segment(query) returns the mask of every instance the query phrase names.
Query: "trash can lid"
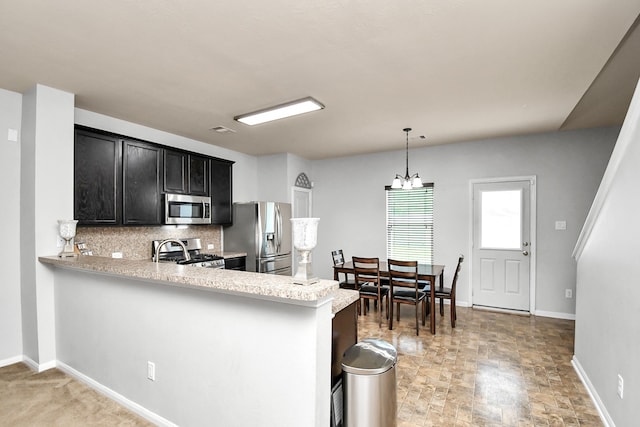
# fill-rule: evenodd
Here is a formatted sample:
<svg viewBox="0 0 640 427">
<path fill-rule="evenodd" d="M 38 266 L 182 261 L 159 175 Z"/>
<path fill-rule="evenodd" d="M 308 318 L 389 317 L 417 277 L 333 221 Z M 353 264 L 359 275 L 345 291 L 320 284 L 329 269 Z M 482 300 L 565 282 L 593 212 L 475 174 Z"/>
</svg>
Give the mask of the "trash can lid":
<svg viewBox="0 0 640 427">
<path fill-rule="evenodd" d="M 391 344 L 385 341 L 377 339 L 365 339 L 347 349 L 343 356 L 342 367 L 345 372 L 358 374 L 371 375 L 380 374 L 386 372 L 394 366 L 397 360 L 397 351 Z"/>
</svg>

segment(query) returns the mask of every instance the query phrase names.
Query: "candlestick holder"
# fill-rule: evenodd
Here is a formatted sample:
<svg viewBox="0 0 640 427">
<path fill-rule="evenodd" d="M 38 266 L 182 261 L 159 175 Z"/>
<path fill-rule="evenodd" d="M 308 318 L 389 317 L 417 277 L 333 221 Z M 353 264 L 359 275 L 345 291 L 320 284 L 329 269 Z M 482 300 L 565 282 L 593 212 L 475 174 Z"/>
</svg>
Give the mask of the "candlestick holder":
<svg viewBox="0 0 640 427">
<path fill-rule="evenodd" d="M 74 251 L 71 241 L 76 235 L 76 228 L 77 220 L 58 220 L 59 228 L 59 235 L 65 240 L 65 244 L 63 250 L 57 255 L 62 258 L 69 257 L 76 257 L 77 255 Z"/>
<path fill-rule="evenodd" d="M 290 218 L 292 224 L 294 245 L 300 256 L 299 258 L 296 272 L 294 276 L 294 284 L 308 285 L 319 282 L 318 277 L 313 277 L 312 270 L 312 263 L 310 257 L 311 252 L 317 243 L 317 229 L 320 218 Z"/>
</svg>

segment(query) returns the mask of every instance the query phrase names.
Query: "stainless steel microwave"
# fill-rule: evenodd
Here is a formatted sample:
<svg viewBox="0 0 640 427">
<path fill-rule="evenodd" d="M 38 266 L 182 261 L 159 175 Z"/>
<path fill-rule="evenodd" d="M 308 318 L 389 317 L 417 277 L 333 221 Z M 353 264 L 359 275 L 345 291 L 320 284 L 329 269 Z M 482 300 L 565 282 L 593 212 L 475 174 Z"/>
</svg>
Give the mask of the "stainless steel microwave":
<svg viewBox="0 0 640 427">
<path fill-rule="evenodd" d="M 179 194 L 165 194 L 165 224 L 211 224 L 211 197 L 194 196 Z"/>
</svg>

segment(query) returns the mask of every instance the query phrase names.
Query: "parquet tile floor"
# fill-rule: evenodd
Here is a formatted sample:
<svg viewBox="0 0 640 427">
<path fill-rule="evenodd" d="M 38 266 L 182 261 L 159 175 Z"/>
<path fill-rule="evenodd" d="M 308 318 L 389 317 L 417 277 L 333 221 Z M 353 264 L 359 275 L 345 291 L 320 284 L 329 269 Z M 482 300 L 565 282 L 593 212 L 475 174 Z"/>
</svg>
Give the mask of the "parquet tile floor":
<svg viewBox="0 0 640 427">
<path fill-rule="evenodd" d="M 394 321 L 394 331 L 389 331 L 385 324 L 379 329 L 376 310 L 358 319 L 358 339 L 379 338 L 393 344 L 398 352 L 397 377 L 398 427 L 453 426 L 603 426 L 598 413 L 585 388 L 571 365 L 573 353 L 574 321 L 490 312 L 468 308 L 458 308 L 458 318 L 455 330 L 450 327 L 448 306 L 445 306 L 445 316 L 436 315 L 436 336 L 430 334 L 428 316 L 426 326 L 420 328 L 420 335 L 416 337 L 413 307 L 401 305 L 401 322 Z"/>
</svg>

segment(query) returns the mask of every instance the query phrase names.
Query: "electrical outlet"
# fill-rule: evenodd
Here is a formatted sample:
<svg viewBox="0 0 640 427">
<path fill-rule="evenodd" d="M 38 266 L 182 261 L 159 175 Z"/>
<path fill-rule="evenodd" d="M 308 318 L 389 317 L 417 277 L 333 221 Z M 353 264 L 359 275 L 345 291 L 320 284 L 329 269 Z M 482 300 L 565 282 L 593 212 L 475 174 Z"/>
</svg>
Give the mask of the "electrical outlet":
<svg viewBox="0 0 640 427">
<path fill-rule="evenodd" d="M 124 257 L 123 256 L 122 252 L 113 252 L 112 254 L 112 258 L 116 259 L 120 259 Z"/>
<path fill-rule="evenodd" d="M 213 250 L 214 248 L 214 244 L 210 243 L 208 244 L 207 245 L 207 250 Z"/>
<path fill-rule="evenodd" d="M 618 373 L 618 378 L 617 393 L 621 400 L 623 397 L 624 381 L 622 376 L 619 374 Z"/>
<path fill-rule="evenodd" d="M 58 236 L 57 235 L 56 246 L 58 248 L 63 248 L 65 245 L 65 241 L 62 237 Z"/>
<path fill-rule="evenodd" d="M 147 378 L 152 381 L 155 381 L 155 363 L 148 361 L 147 368 Z"/>
<path fill-rule="evenodd" d="M 565 297 L 568 298 L 572 298 L 572 289 L 566 289 L 565 292 Z"/>
</svg>

